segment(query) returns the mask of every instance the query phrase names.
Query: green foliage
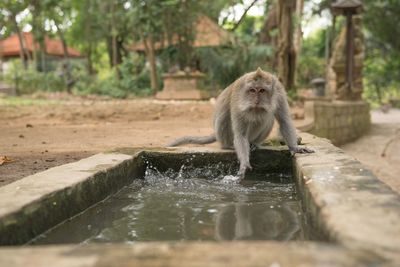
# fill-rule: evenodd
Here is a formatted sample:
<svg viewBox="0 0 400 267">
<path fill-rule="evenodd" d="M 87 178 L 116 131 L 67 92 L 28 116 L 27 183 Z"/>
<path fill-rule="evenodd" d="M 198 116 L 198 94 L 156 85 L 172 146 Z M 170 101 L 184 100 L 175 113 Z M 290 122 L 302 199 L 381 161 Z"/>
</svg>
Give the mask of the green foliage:
<svg viewBox="0 0 400 267">
<path fill-rule="evenodd" d="M 398 14 L 400 13 L 400 2 L 393 0 L 364 0 L 364 9 L 363 22 L 365 27 L 366 47 L 366 58 L 364 62 L 364 95 L 374 106 L 387 102 L 392 98 L 400 98 L 400 26 L 400 19 Z"/>
<path fill-rule="evenodd" d="M 114 69 L 103 78 L 97 78 L 93 76 L 89 76 L 83 68 L 73 73 L 77 80 L 77 83 L 75 84 L 74 93 L 82 95 L 95 94 L 106 95 L 117 98 L 125 98 L 131 95 L 140 96 L 149 96 L 152 92 L 150 85 L 149 71 L 145 66 L 143 57 L 136 54 L 134 54 L 125 58 L 121 65 L 116 69 Z M 161 76 L 159 75 L 159 80 Z"/>
<path fill-rule="evenodd" d="M 297 69 L 297 81 L 299 86 L 309 86 L 312 79 L 319 77 L 324 77 L 325 71 L 326 62 L 324 57 L 325 47 L 325 43 L 326 29 L 321 29 L 311 36 L 303 41 Z"/>
<path fill-rule="evenodd" d="M 37 91 L 49 91 L 53 92 L 58 91 L 63 91 L 65 88 L 65 84 L 61 76 L 60 76 L 55 72 L 48 72 L 46 73 L 42 72 L 38 72 L 32 68 L 28 68 L 28 70 L 24 70 L 22 66 L 19 61 L 14 61 L 11 66 L 10 70 L 5 76 L 5 80 L 10 84 L 15 85 L 18 90 L 18 94 L 29 94 L 33 93 Z"/>
<path fill-rule="evenodd" d="M 269 70 L 272 68 L 268 64 L 270 57 L 273 53 L 273 49 L 269 46 L 263 45 L 259 45 L 244 43 L 233 46 L 216 48 L 200 48 L 196 51 L 196 55 L 200 63 L 200 70 L 206 73 L 210 85 L 217 85 L 222 88 L 223 88 L 230 84 L 239 77 L 245 73 L 250 71 L 254 71 L 257 67 L 261 67 L 265 70 Z"/>
<path fill-rule="evenodd" d="M 364 62 L 364 80 L 363 78 L 364 89 L 363 93 L 365 98 L 374 106 L 382 105 L 380 104 L 384 103 L 388 103 L 390 99 L 400 98 L 400 80 L 396 74 L 399 75 L 400 64 L 400 60 L 391 60 L 387 58 L 381 54 L 379 49 L 370 49 Z"/>
<path fill-rule="evenodd" d="M 250 37 L 254 39 L 262 28 L 263 24 L 264 17 L 259 17 L 247 15 L 240 24 L 235 31 L 236 36 L 240 38 L 248 38 Z"/>
</svg>

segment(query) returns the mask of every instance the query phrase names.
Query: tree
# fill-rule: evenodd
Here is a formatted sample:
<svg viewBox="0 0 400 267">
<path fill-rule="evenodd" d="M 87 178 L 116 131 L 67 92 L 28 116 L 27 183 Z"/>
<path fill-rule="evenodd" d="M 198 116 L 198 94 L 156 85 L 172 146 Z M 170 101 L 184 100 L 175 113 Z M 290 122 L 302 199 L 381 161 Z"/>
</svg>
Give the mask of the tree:
<svg viewBox="0 0 400 267">
<path fill-rule="evenodd" d="M 138 0 L 132 0 L 132 6 L 131 15 L 132 21 L 131 25 L 136 29 L 135 33 L 138 39 L 142 40 L 145 47 L 145 51 L 147 59 L 149 63 L 151 87 L 155 94 L 159 88 L 157 76 L 156 60 L 155 51 L 155 42 L 161 39 L 163 34 L 163 30 L 161 17 L 162 13 L 162 2 L 155 0 L 144 1 Z"/>
<path fill-rule="evenodd" d="M 63 74 L 66 87 L 68 93 L 71 93 L 73 82 L 71 71 L 71 68 L 69 60 L 69 55 L 66 37 L 65 36 L 65 32 L 68 30 L 69 24 L 71 21 L 72 13 L 72 9 L 71 2 L 67 1 L 49 0 L 42 0 L 44 14 L 53 27 L 54 26 L 56 30 L 56 33 L 61 41 L 63 49 L 64 59 L 62 66 L 62 74 Z"/>
<path fill-rule="evenodd" d="M 11 24 L 18 37 L 20 48 L 20 57 L 24 67 L 24 69 L 28 69 L 28 61 L 30 57 L 29 53 L 26 48 L 25 41 L 22 34 L 20 27 L 17 21 L 17 15 L 21 12 L 26 9 L 28 5 L 26 1 L 22 0 L 5 0 L 0 2 L 0 9 L 6 18 L 8 23 Z"/>
<path fill-rule="evenodd" d="M 72 3 L 72 7 L 76 15 L 70 28 L 68 36 L 71 43 L 81 48 L 84 53 L 86 57 L 87 63 L 87 71 L 89 75 L 93 75 L 96 71 L 94 67 L 94 61 L 100 56 L 96 54 L 97 48 L 103 37 L 103 32 L 100 26 L 102 17 L 99 10 L 98 0 L 88 0 L 84 1 L 78 0 L 74 0 Z"/>
<path fill-rule="evenodd" d="M 39 43 L 39 50 L 34 55 L 34 61 L 36 62 L 36 66 L 38 71 L 46 71 L 46 44 L 45 40 L 46 36 L 46 32 L 44 28 L 45 19 L 43 15 L 43 2 L 36 0 L 31 0 L 30 3 L 29 8 L 31 15 L 32 19 L 31 17 L 32 32 L 35 43 Z"/>
<path fill-rule="evenodd" d="M 278 36 L 277 59 L 278 76 L 287 90 L 293 90 L 294 86 L 294 82 L 296 63 L 296 52 L 294 48 L 294 42 L 293 38 L 294 34 L 294 23 L 293 18 L 295 13 L 296 7 L 296 0 L 278 0 L 277 5 Z"/>
</svg>

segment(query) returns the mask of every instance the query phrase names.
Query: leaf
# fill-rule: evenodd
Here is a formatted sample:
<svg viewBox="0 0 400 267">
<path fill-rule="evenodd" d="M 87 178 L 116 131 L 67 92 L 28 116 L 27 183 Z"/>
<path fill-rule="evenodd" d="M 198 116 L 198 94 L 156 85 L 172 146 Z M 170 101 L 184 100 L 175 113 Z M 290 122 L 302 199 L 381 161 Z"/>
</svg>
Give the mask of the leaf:
<svg viewBox="0 0 400 267">
<path fill-rule="evenodd" d="M 0 156 L 0 165 L 4 165 L 2 164 L 13 162 L 13 159 L 10 158 L 6 156 Z"/>
</svg>

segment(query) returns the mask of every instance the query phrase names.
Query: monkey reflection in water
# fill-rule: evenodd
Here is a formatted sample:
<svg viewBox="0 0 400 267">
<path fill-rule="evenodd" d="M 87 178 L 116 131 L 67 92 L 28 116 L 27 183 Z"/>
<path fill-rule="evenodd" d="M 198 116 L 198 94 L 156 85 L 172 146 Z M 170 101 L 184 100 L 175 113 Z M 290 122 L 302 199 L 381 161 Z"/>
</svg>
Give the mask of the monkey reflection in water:
<svg viewBox="0 0 400 267">
<path fill-rule="evenodd" d="M 272 130 L 275 119 L 279 122 L 280 131 L 292 155 L 296 153 L 310 153 L 315 152 L 307 147 L 298 147 L 296 131 L 291 120 L 290 113 L 285 90 L 283 86 L 275 76 L 258 68 L 256 71 L 248 73 L 239 78 L 225 89 L 222 92 L 218 97 L 215 109 L 213 123 L 214 129 L 214 133 L 209 136 L 200 137 L 186 136 L 175 140 L 166 146 L 176 146 L 184 144 L 206 144 L 218 141 L 223 149 L 235 149 L 240 165 L 238 175 L 242 180 L 244 178 L 246 170 L 251 170 L 250 159 L 250 151 L 260 145 L 267 137 Z"/>
<path fill-rule="evenodd" d="M 224 207 L 218 211 L 216 215 L 215 236 L 216 240 L 276 240 L 280 241 L 295 240 L 301 228 L 299 219 L 295 211 L 290 208 L 288 204 L 284 203 L 280 204 L 279 207 L 267 208 L 261 203 L 257 205 L 257 203 L 236 203 L 236 204 Z"/>
</svg>

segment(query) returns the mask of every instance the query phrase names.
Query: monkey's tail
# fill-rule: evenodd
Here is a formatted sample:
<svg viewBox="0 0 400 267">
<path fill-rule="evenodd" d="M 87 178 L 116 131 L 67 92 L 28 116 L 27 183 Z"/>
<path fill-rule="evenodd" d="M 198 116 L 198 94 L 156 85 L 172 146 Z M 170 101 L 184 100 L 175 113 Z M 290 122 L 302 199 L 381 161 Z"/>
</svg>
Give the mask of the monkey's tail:
<svg viewBox="0 0 400 267">
<path fill-rule="evenodd" d="M 187 136 L 179 138 L 168 144 L 167 143 L 167 147 L 173 147 L 178 146 L 184 144 L 207 144 L 212 143 L 216 141 L 216 137 L 215 134 L 211 134 L 213 135 L 199 137 L 189 136 Z"/>
</svg>

